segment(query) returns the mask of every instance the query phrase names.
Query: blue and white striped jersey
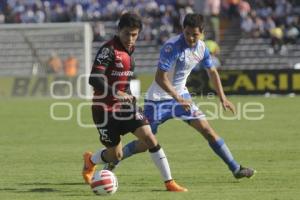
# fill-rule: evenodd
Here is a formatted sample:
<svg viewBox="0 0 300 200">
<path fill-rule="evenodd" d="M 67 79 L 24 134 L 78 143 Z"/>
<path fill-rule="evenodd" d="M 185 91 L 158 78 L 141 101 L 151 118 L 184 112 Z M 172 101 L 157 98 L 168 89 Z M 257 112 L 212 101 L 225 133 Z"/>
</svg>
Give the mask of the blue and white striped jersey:
<svg viewBox="0 0 300 200">
<path fill-rule="evenodd" d="M 179 95 L 186 93 L 188 93 L 188 91 L 185 85 L 186 85 L 187 78 L 191 72 L 194 67 L 199 66 L 205 68 L 209 68 L 213 67 L 211 57 L 208 49 L 203 41 L 199 40 L 194 48 L 189 47 L 186 43 L 183 34 L 181 34 L 176 36 L 169 39 L 163 46 L 160 52 L 160 56 L 158 64 L 158 68 L 162 70 L 167 72 L 170 81 L 176 90 Z M 157 101 L 169 99 L 173 98 L 165 92 L 154 80 L 152 84 L 148 90 L 145 98 L 148 100 Z"/>
</svg>

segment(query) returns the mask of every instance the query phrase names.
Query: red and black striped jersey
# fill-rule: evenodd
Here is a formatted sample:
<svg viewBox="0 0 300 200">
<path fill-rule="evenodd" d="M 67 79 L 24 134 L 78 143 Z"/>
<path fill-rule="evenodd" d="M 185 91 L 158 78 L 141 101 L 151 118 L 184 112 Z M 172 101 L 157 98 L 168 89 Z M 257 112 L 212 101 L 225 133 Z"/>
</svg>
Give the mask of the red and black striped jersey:
<svg viewBox="0 0 300 200">
<path fill-rule="evenodd" d="M 117 91 L 122 91 L 131 94 L 130 89 L 130 81 L 133 75 L 135 66 L 134 60 L 132 56 L 134 49 L 134 47 L 130 52 L 125 49 L 122 44 L 119 38 L 116 35 L 114 38 L 103 45 L 99 50 L 96 55 L 93 66 L 90 79 L 90 84 L 92 78 L 101 84 L 91 84 L 94 88 L 94 95 L 93 102 L 98 103 L 105 104 L 106 107 L 105 110 L 110 111 L 116 111 L 119 109 L 116 105 L 119 101 L 115 96 Z M 98 77 L 103 76 L 104 78 Z"/>
</svg>

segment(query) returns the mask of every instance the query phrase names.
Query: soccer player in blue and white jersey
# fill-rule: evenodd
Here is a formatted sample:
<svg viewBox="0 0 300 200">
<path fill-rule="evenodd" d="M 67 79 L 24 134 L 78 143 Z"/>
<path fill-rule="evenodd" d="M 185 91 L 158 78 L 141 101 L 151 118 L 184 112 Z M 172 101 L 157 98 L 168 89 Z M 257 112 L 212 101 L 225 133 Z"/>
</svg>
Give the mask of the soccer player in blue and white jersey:
<svg viewBox="0 0 300 200">
<path fill-rule="evenodd" d="M 163 46 L 161 50 L 155 79 L 147 92 L 145 100 L 144 112 L 150 123 L 153 133 L 156 134 L 159 125 L 172 118 L 180 118 L 186 122 L 204 136 L 212 149 L 225 163 L 233 174 L 235 178 L 252 177 L 256 171 L 250 168 L 243 167 L 235 160 L 225 142 L 210 125 L 205 116 L 195 105 L 192 101 L 188 90 L 185 85 L 188 77 L 192 70 L 199 64 L 206 69 L 218 95 L 224 109 L 235 113 L 235 107 L 226 97 L 223 90 L 219 75 L 216 69 L 212 64 L 209 51 L 204 42 L 200 40 L 203 30 L 203 16 L 199 14 L 187 14 L 183 23 L 183 34 L 178 35 L 169 39 Z M 129 143 L 123 148 L 124 158 L 128 157 L 136 153 L 146 151 L 145 145 L 137 140 Z M 112 169 L 115 166 L 111 164 Z"/>
</svg>

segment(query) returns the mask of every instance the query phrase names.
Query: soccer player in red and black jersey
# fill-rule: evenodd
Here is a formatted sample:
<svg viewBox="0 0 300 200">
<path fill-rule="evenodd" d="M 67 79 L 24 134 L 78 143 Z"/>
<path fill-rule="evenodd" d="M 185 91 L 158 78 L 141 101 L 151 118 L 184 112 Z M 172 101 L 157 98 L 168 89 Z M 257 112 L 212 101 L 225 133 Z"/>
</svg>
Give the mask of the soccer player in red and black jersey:
<svg viewBox="0 0 300 200">
<path fill-rule="evenodd" d="M 100 141 L 106 147 L 94 153 L 88 152 L 84 152 L 84 165 L 82 173 L 84 180 L 90 184 L 95 168 L 96 164 L 105 164 L 113 162 L 117 162 L 121 160 L 123 155 L 123 151 L 120 136 L 131 132 L 148 147 L 152 159 L 160 171 L 168 191 L 174 191 L 178 192 L 187 191 L 187 189 L 180 186 L 172 179 L 168 161 L 164 152 L 158 143 L 156 138 L 152 132 L 149 124 L 143 114 L 139 112 L 135 105 L 135 97 L 131 94 L 129 84 L 130 80 L 133 75 L 134 63 L 132 56 L 135 43 L 142 28 L 142 23 L 140 18 L 136 14 L 130 13 L 126 13 L 121 16 L 118 26 L 118 35 L 103 45 L 97 53 L 91 73 L 89 83 L 94 87 L 94 95 L 92 109 L 92 115 L 100 136 Z"/>
</svg>

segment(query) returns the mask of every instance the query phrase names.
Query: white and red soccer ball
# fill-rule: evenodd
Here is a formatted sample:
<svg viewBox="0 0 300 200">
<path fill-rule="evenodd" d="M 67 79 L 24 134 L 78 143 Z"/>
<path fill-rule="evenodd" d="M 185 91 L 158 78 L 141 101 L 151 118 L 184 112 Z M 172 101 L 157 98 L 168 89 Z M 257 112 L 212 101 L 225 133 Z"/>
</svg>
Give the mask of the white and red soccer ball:
<svg viewBox="0 0 300 200">
<path fill-rule="evenodd" d="M 118 181 L 114 173 L 108 170 L 102 170 L 100 171 L 96 171 L 93 176 L 92 180 L 91 185 L 90 185 L 93 192 L 97 195 L 109 195 L 113 194 L 117 191 L 118 187 Z"/>
</svg>

